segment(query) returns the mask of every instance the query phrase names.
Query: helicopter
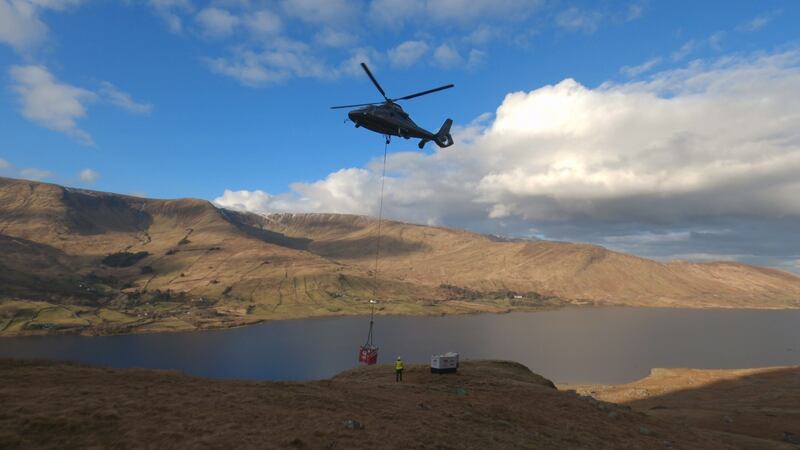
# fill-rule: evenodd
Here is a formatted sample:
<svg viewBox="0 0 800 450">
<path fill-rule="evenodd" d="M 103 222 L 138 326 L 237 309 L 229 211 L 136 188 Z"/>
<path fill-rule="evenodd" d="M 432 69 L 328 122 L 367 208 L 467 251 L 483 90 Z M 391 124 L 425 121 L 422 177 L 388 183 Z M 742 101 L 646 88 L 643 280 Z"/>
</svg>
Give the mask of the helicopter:
<svg viewBox="0 0 800 450">
<path fill-rule="evenodd" d="M 386 136 L 387 145 L 391 136 L 397 136 L 405 139 L 414 138 L 420 139 L 418 146 L 421 150 L 429 142 L 434 142 L 441 148 L 452 146 L 454 142 L 450 133 L 450 129 L 453 122 L 450 118 L 446 119 L 439 131 L 435 133 L 426 130 L 416 125 L 396 101 L 407 100 L 454 87 L 454 84 L 450 84 L 398 98 L 393 99 L 388 97 L 385 92 L 364 62 L 362 62 L 361 66 L 385 100 L 384 102 L 378 102 L 338 106 L 331 107 L 331 109 L 362 107 L 348 112 L 348 119 L 354 123 L 356 128 L 362 127 Z"/>
</svg>

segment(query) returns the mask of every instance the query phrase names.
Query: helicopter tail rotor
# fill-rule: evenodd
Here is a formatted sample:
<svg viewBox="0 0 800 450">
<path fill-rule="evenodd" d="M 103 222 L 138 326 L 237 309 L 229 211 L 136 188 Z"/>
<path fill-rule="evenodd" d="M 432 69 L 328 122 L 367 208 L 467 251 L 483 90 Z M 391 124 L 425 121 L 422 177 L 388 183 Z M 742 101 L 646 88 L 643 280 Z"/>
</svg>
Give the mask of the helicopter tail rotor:
<svg viewBox="0 0 800 450">
<path fill-rule="evenodd" d="M 435 143 L 441 148 L 449 147 L 454 143 L 453 139 L 450 133 L 450 129 L 453 123 L 452 119 L 447 118 L 440 129 L 436 134 Z"/>
<path fill-rule="evenodd" d="M 439 131 L 434 135 L 428 138 L 424 138 L 419 141 L 418 145 L 419 149 L 423 150 L 427 143 L 432 141 L 436 143 L 440 148 L 444 148 L 453 145 L 454 141 L 450 133 L 450 130 L 453 123 L 452 119 L 448 118 L 445 121 Z"/>
</svg>

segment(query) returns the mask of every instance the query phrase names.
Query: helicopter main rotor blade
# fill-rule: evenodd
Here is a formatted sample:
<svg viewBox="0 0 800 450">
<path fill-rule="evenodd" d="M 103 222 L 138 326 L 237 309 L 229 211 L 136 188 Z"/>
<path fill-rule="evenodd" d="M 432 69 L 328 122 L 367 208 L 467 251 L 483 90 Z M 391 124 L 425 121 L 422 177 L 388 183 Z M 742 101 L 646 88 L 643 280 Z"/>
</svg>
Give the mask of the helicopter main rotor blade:
<svg viewBox="0 0 800 450">
<path fill-rule="evenodd" d="M 330 109 L 338 109 L 356 107 L 362 106 L 377 105 L 384 103 L 382 102 L 374 102 L 372 103 L 354 104 L 350 105 L 346 105 L 336 106 L 330 107 Z"/>
<path fill-rule="evenodd" d="M 366 64 L 362 61 L 361 65 L 364 70 L 367 74 L 373 83 L 382 95 L 386 100 L 389 100 L 385 92 L 371 72 L 368 68 Z"/>
<path fill-rule="evenodd" d="M 447 89 L 454 87 L 454 84 L 450 84 L 443 86 L 432 89 L 409 95 L 395 99 L 392 99 L 392 101 L 402 100 L 406 100 L 414 98 L 432 93 Z"/>
</svg>

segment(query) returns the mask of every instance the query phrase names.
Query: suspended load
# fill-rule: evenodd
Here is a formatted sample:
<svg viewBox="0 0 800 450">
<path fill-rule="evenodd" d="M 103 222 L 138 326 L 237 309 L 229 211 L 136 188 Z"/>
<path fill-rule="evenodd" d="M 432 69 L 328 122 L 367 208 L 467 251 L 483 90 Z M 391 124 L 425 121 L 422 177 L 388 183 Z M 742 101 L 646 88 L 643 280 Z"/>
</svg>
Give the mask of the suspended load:
<svg viewBox="0 0 800 450">
<path fill-rule="evenodd" d="M 384 148 L 383 167 L 381 182 L 380 197 L 376 245 L 375 260 L 373 274 L 373 297 L 378 298 L 378 286 L 379 282 L 378 273 L 378 265 L 380 257 L 381 232 L 383 203 L 383 199 L 385 183 L 386 163 L 388 147 L 390 141 L 387 135 Z M 368 336 L 366 342 L 359 350 L 359 364 L 372 365 L 377 364 L 378 356 L 378 347 L 374 345 L 373 340 L 374 318 L 375 305 L 378 303 L 375 299 L 370 300 L 371 308 L 370 322 Z"/>
<path fill-rule="evenodd" d="M 359 353 L 359 364 L 372 365 L 377 364 L 378 356 L 378 347 L 373 344 L 374 309 L 377 302 L 374 300 L 370 300 L 370 304 L 372 305 L 371 313 L 371 317 L 368 336 L 365 345 L 361 346 Z"/>
<path fill-rule="evenodd" d="M 381 229 L 387 154 L 391 136 L 395 136 L 406 139 L 415 138 L 420 139 L 418 146 L 421 150 L 429 142 L 433 142 L 441 148 L 452 146 L 454 142 L 450 132 L 453 123 L 452 119 L 446 119 L 440 129 L 435 133 L 419 127 L 410 117 L 397 102 L 411 99 L 452 88 L 454 84 L 449 84 L 397 98 L 389 98 L 382 87 L 364 62 L 360 65 L 385 101 L 349 105 L 335 106 L 331 109 L 348 108 L 355 108 L 348 113 L 348 119 L 354 123 L 356 128 L 362 127 L 385 136 L 383 163 L 383 170 L 381 178 L 380 203 L 378 219 L 373 289 L 373 298 L 378 298 L 378 264 L 380 257 Z M 367 341 L 359 350 L 359 363 L 369 365 L 377 364 L 378 348 L 373 343 L 374 307 L 376 300 L 369 300 L 372 305 L 369 332 Z"/>
<path fill-rule="evenodd" d="M 371 345 L 365 345 L 360 347 L 359 358 L 359 363 L 366 365 L 372 365 L 377 364 L 378 352 L 378 347 Z"/>
</svg>

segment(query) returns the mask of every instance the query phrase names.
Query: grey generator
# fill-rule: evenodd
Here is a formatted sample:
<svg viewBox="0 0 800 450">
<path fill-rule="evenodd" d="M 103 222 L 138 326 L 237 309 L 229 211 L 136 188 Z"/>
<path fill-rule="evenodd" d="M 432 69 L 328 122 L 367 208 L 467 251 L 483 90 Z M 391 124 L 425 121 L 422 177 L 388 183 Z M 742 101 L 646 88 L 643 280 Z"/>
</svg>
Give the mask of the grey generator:
<svg viewBox="0 0 800 450">
<path fill-rule="evenodd" d="M 453 373 L 457 371 L 459 364 L 459 354 L 454 352 L 448 352 L 448 353 L 437 355 L 432 355 L 430 366 L 431 373 Z"/>
</svg>

